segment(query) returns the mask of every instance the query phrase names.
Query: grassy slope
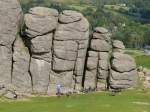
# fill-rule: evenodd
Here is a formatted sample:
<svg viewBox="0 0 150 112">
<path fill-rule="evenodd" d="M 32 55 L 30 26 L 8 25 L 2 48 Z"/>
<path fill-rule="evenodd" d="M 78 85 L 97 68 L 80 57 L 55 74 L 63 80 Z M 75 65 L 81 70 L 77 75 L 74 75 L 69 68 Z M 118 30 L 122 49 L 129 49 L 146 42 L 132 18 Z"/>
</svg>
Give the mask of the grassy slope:
<svg viewBox="0 0 150 112">
<path fill-rule="evenodd" d="M 143 51 L 139 50 L 128 50 L 130 49 L 126 50 L 126 54 L 128 54 L 134 57 L 138 66 L 142 66 L 150 69 L 150 56 L 145 56 Z"/>
<path fill-rule="evenodd" d="M 110 96 L 106 93 L 97 93 L 85 95 L 75 95 L 68 98 L 66 97 L 57 98 L 53 97 L 38 97 L 32 98 L 28 101 L 9 102 L 5 101 L 5 102 L 0 101 L 0 112 L 150 112 L 150 94 L 148 91 L 147 93 L 143 92 L 131 91 L 127 91 L 129 92 L 124 92 L 119 95 L 115 96 Z"/>
</svg>

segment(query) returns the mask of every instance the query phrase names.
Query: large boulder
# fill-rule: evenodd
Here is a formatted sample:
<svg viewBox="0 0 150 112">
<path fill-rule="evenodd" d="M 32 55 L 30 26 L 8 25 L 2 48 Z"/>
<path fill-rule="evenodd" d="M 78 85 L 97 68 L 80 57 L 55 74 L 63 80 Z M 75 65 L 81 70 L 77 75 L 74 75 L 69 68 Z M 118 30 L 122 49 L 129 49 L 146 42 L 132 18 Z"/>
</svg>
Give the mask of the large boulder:
<svg viewBox="0 0 150 112">
<path fill-rule="evenodd" d="M 15 41 L 14 43 L 13 50 L 14 51 L 13 54 L 13 68 L 12 79 L 12 83 L 14 86 L 16 90 L 17 91 L 22 93 L 20 94 L 25 93 L 30 93 L 32 92 L 32 88 L 31 77 L 29 73 L 30 56 L 28 49 L 24 44 L 22 38 L 18 37 Z"/>
<path fill-rule="evenodd" d="M 113 58 L 112 63 L 112 68 L 117 71 L 120 72 L 126 72 L 136 69 L 136 64 L 134 58 L 133 58 L 130 56 L 126 54 L 121 54 L 123 53 L 115 52 L 117 53 L 113 53 L 112 58 Z"/>
<path fill-rule="evenodd" d="M 120 50 L 116 51 L 114 51 L 112 57 L 111 65 L 111 69 L 109 79 L 109 83 L 111 88 L 114 89 L 125 89 L 133 87 L 135 87 L 137 83 L 138 78 L 137 74 L 136 65 L 134 58 L 126 54 L 123 54 L 123 52 L 120 52 Z M 118 42 L 118 45 L 115 45 L 117 49 L 122 49 L 123 48 L 122 43 L 123 42 L 118 41 L 116 41 L 116 43 Z M 119 44 L 120 42 L 120 46 Z M 121 47 L 122 45 L 122 48 Z"/>
<path fill-rule="evenodd" d="M 29 36 L 27 37 L 33 38 L 37 36 L 39 36 L 52 32 L 57 27 L 58 17 L 58 12 L 57 10 L 43 7 L 35 7 L 30 9 L 28 14 L 25 14 L 25 24 L 27 28 L 26 29 L 26 34 Z"/>
<path fill-rule="evenodd" d="M 135 87 L 137 83 L 137 72 L 138 71 L 134 70 L 127 72 L 120 73 L 113 70 L 111 71 L 110 80 L 110 87 L 114 89 L 126 89 L 131 87 Z"/>
<path fill-rule="evenodd" d="M 95 51 L 104 52 L 110 51 L 111 47 L 109 43 L 107 41 L 103 40 L 96 39 L 92 39 L 91 44 L 91 49 Z"/>
<path fill-rule="evenodd" d="M 125 47 L 122 41 L 116 40 L 114 40 L 113 43 L 113 52 L 124 52 Z"/>
<path fill-rule="evenodd" d="M 0 3 L 0 56 L 0 83 L 6 84 L 6 85 L 10 83 L 11 81 L 12 62 L 12 46 L 15 39 L 16 38 L 19 31 L 19 27 L 22 20 L 22 11 L 20 6 L 17 0 L 1 0 Z"/>
<path fill-rule="evenodd" d="M 124 49 L 125 49 L 125 47 L 122 41 L 116 40 L 114 40 L 113 43 L 113 48 Z"/>
</svg>

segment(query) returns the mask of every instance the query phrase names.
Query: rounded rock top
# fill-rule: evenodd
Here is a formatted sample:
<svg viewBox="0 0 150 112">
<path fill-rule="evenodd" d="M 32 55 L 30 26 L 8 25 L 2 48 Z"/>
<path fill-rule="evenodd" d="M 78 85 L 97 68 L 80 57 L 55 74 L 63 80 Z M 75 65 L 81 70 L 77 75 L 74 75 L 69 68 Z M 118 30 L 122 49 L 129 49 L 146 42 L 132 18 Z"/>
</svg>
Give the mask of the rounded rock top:
<svg viewBox="0 0 150 112">
<path fill-rule="evenodd" d="M 35 8 L 31 8 L 29 11 L 29 13 L 30 13 L 34 15 L 45 16 L 54 16 L 58 17 L 59 14 L 57 10 L 55 9 L 43 7 L 33 7 Z"/>
<path fill-rule="evenodd" d="M 104 34 L 109 32 L 106 28 L 102 27 L 97 27 L 96 29 L 95 27 L 95 32 Z"/>
<path fill-rule="evenodd" d="M 121 49 L 125 49 L 124 43 L 123 42 L 118 40 L 114 40 L 113 43 L 113 47 L 116 48 Z"/>
<path fill-rule="evenodd" d="M 79 21 L 83 18 L 83 15 L 80 13 L 76 11 L 68 10 L 66 10 L 61 13 L 63 14 L 60 14 L 59 19 L 60 22 L 63 23 L 68 24 L 66 23 L 71 23 Z"/>
</svg>

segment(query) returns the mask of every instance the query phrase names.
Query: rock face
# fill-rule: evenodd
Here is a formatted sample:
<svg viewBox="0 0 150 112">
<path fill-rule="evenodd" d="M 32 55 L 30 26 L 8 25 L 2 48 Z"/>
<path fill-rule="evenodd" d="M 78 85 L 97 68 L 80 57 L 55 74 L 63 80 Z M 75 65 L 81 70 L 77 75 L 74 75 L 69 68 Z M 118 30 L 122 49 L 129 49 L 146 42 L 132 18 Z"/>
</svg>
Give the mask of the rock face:
<svg viewBox="0 0 150 112">
<path fill-rule="evenodd" d="M 54 34 L 54 30 L 56 30 L 58 19 L 58 12 L 57 10 L 41 7 L 36 7 L 31 9 L 30 9 L 28 14 L 25 15 L 25 21 L 26 27 L 25 32 L 27 36 L 27 38 L 29 38 L 30 45 L 29 48 L 31 52 L 31 53 L 30 72 L 32 77 L 33 91 L 33 92 L 38 93 L 44 94 L 47 93 L 49 82 L 50 81 L 49 79 L 51 70 L 52 58 L 52 47 Z"/>
<path fill-rule="evenodd" d="M 0 3 L 0 56 L 0 84 L 6 84 L 11 83 L 12 65 L 12 46 L 15 39 L 19 30 L 19 26 L 22 16 L 21 8 L 17 0 L 1 0 Z"/>
<path fill-rule="evenodd" d="M 19 37 L 17 37 L 14 43 L 13 50 L 14 51 L 13 54 L 13 66 L 12 79 L 12 83 L 15 87 L 15 88 L 18 92 L 25 93 L 30 93 L 32 92 L 31 77 L 29 73 L 29 69 L 30 57 L 28 49 L 24 44 L 22 39 Z"/>
<path fill-rule="evenodd" d="M 110 64 L 109 60 L 110 56 L 109 52 L 110 52 L 112 47 L 111 44 L 111 40 L 110 35 L 107 29 L 101 27 L 97 27 L 94 32 L 92 37 L 88 53 L 87 65 L 85 77 L 85 81 L 84 86 L 86 89 L 91 88 L 97 88 L 99 90 L 103 90 L 107 88 L 107 81 L 109 73 L 109 68 Z"/>
<path fill-rule="evenodd" d="M 110 87 L 114 89 L 124 89 L 135 86 L 138 83 L 136 82 L 138 77 L 137 78 L 137 74 L 136 65 L 134 59 L 130 56 L 126 54 L 123 54 L 122 49 L 124 49 L 123 44 L 123 43 L 119 41 L 115 41 L 115 43 L 113 43 L 113 46 L 115 50 L 112 55 L 111 66 L 111 72 L 109 77 Z M 117 50 L 120 49 L 122 50 Z M 119 44 L 116 44 L 117 43 Z"/>
<path fill-rule="evenodd" d="M 108 30 L 102 27 L 97 27 L 91 37 L 91 39 L 89 35 L 89 24 L 86 18 L 82 14 L 75 11 L 66 10 L 59 14 L 57 10 L 44 7 L 35 7 L 30 9 L 28 13 L 24 15 L 24 28 L 23 35 L 18 35 L 19 28 L 19 24 L 21 20 L 21 16 L 22 14 L 21 9 L 17 1 L 13 0 L 0 0 L 0 27 L 0 49 L 0 87 L 4 85 L 4 87 L 7 86 L 7 89 L 4 88 L 0 89 L 0 95 L 7 97 L 14 98 L 14 95 L 23 94 L 29 94 L 33 93 L 40 94 L 49 94 L 51 95 L 56 93 L 56 87 L 58 84 L 62 86 L 62 93 L 73 92 L 78 92 L 83 89 L 104 90 L 109 88 L 116 89 L 122 89 L 131 87 L 135 85 L 137 80 L 136 71 L 136 65 L 133 59 L 129 56 L 122 53 L 125 48 L 122 42 L 117 40 L 112 41 L 111 36 Z M 7 11 L 8 15 L 5 14 Z"/>
<path fill-rule="evenodd" d="M 88 46 L 89 34 L 89 24 L 87 20 L 83 17 L 83 15 L 75 11 L 67 11 L 67 10 L 62 12 L 59 17 L 59 23 L 55 33 L 53 47 L 53 68 L 54 72 L 59 73 L 65 77 L 70 79 L 68 79 L 64 80 L 64 82 L 60 84 L 62 85 L 66 85 L 67 82 L 65 82 L 67 80 L 73 80 L 69 83 L 71 84 L 67 84 L 68 86 L 66 89 L 72 90 L 73 87 L 76 90 L 80 90 L 82 87 L 82 81 L 84 70 L 86 54 Z M 66 76 L 66 75 L 70 74 L 70 77 Z M 74 80 L 73 78 L 74 76 Z"/>
</svg>

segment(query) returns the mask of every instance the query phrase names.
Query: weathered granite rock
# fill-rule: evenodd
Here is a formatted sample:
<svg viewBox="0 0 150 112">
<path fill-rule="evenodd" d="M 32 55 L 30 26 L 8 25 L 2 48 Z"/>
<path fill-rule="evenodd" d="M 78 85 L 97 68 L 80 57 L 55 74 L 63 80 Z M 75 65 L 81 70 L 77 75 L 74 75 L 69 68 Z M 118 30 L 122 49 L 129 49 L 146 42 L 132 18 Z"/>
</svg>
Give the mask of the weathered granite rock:
<svg viewBox="0 0 150 112">
<path fill-rule="evenodd" d="M 113 58 L 112 63 L 112 68 L 117 71 L 120 72 L 126 72 L 136 69 L 136 64 L 133 58 L 130 56 L 126 54 L 121 54 L 123 53 L 115 52 L 117 53 L 113 53 L 112 58 Z"/>
<path fill-rule="evenodd" d="M 110 84 L 113 89 L 124 89 L 129 88 L 135 86 L 136 86 L 137 76 L 137 71 L 135 70 L 127 72 L 120 73 L 112 70 L 111 73 Z"/>
<path fill-rule="evenodd" d="M 56 29 L 58 22 L 58 12 L 57 10 L 43 7 L 34 7 L 29 10 L 29 14 L 28 12 L 25 16 L 25 24 L 26 26 L 25 33 L 30 42 L 30 46 L 29 47 L 31 54 L 30 70 L 32 78 L 33 90 L 33 92 L 42 94 L 46 94 L 47 93 L 50 79 L 49 79 L 52 66 L 52 52 L 54 32 Z"/>
<path fill-rule="evenodd" d="M 76 22 L 81 20 L 82 18 L 82 14 L 78 13 L 75 11 L 65 10 L 67 11 L 63 11 L 61 15 L 60 13 L 59 22 L 62 23 L 66 24 Z"/>
<path fill-rule="evenodd" d="M 7 91 L 5 87 L 1 88 L 0 89 L 0 97 L 1 97 L 5 95 Z"/>
<path fill-rule="evenodd" d="M 31 48 L 32 57 L 37 59 L 44 60 L 50 63 L 51 63 L 52 59 L 52 50 L 51 52 L 52 48 L 53 34 L 54 33 L 50 33 L 42 36 L 38 36 L 35 38 L 31 39 L 31 45 L 30 50 Z"/>
<path fill-rule="evenodd" d="M 36 8 L 32 8 L 30 9 L 28 14 L 25 14 L 25 24 L 27 28 L 26 29 L 26 33 L 28 37 L 33 38 L 37 36 L 40 36 L 51 32 L 56 29 L 58 20 L 58 12 L 57 10 L 43 7 L 34 7 Z"/>
<path fill-rule="evenodd" d="M 26 48 L 25 46 L 22 39 L 20 37 L 16 37 L 18 38 L 16 39 L 13 47 L 13 68 L 12 79 L 12 83 L 15 87 L 16 91 L 23 93 L 31 93 L 32 91 L 32 86 L 31 77 L 29 73 L 30 56 L 27 46 Z"/>
<path fill-rule="evenodd" d="M 125 49 L 125 47 L 122 41 L 116 40 L 114 40 L 113 43 L 113 48 L 124 49 Z"/>
<path fill-rule="evenodd" d="M 54 53 L 56 57 L 63 60 L 74 61 L 76 60 L 77 50 L 78 44 L 74 41 L 54 41 Z"/>
<path fill-rule="evenodd" d="M 87 70 L 86 73 L 84 84 L 84 89 L 90 89 L 88 88 L 95 89 L 96 89 L 97 76 L 96 78 L 97 73 L 96 69 L 92 70 L 89 70 L 91 71 Z"/>
<path fill-rule="evenodd" d="M 11 83 L 11 79 L 12 63 L 12 46 L 15 39 L 19 30 L 19 26 L 22 18 L 22 11 L 20 6 L 17 0 L 1 0 L 0 3 L 0 83 L 7 84 Z"/>
<path fill-rule="evenodd" d="M 98 57 L 88 57 L 87 62 L 87 69 L 90 70 L 97 69 L 98 61 Z"/>
<path fill-rule="evenodd" d="M 91 89 L 104 90 L 110 87 L 114 89 L 122 89 L 131 87 L 136 85 L 137 76 L 136 73 L 136 65 L 134 59 L 127 55 L 122 53 L 125 48 L 122 42 L 117 40 L 112 41 L 111 37 L 111 33 L 106 29 L 102 27 L 97 27 L 94 32 L 91 38 L 89 36 L 89 24 L 86 18 L 82 14 L 75 11 L 67 10 L 59 14 L 57 10 L 43 7 L 35 7 L 30 9 L 28 13 L 24 17 L 25 29 L 23 37 L 21 38 L 17 36 L 19 24 L 21 20 L 21 16 L 22 14 L 20 6 L 17 1 L 13 0 L 1 0 L 0 3 L 0 70 L 0 85 L 8 85 L 12 86 L 13 90 L 8 89 L 9 91 L 0 89 L 0 94 L 4 95 L 9 98 L 15 98 L 15 94 L 21 93 L 24 94 L 33 92 L 39 94 L 47 94 L 47 93 L 51 95 L 56 93 L 56 87 L 59 83 L 63 88 L 63 93 L 79 91 L 84 87 L 84 89 Z M 110 54 L 113 50 L 113 55 L 111 56 Z M 16 93 L 13 92 L 15 89 Z"/>
<path fill-rule="evenodd" d="M 13 43 L 15 39 L 18 32 L 20 23 L 22 18 L 22 11 L 20 6 L 17 0 L 1 0 L 0 3 L 0 27 L 1 25 L 0 30 L 0 45 L 2 45 L 10 47 Z"/>
<path fill-rule="evenodd" d="M 111 47 L 109 43 L 104 40 L 94 39 L 92 39 L 91 44 L 91 49 L 95 51 L 104 52 L 110 51 Z"/>
<path fill-rule="evenodd" d="M 86 54 L 88 46 L 89 32 L 89 24 L 87 20 L 83 17 L 83 15 L 75 11 L 71 11 L 67 10 L 62 12 L 59 17 L 59 24 L 56 30 L 56 32 L 54 38 L 54 43 L 53 64 L 53 70 L 56 72 L 60 71 L 61 72 L 66 72 L 66 75 L 68 72 L 72 72 L 71 76 L 74 77 L 72 76 L 78 77 L 74 79 L 75 83 L 74 87 L 75 87 L 76 90 L 80 90 L 82 87 L 82 81 L 84 70 Z M 76 86 L 77 84 L 78 86 L 78 87 Z M 67 78 L 66 80 L 68 80 Z"/>
<path fill-rule="evenodd" d="M 98 72 L 97 79 L 98 77 L 97 84 L 97 90 L 106 90 L 108 87 L 108 79 L 110 72 L 109 73 L 110 69 L 110 52 L 109 54 L 110 51 L 106 52 L 99 52 L 99 57 L 98 68 Z"/>
<path fill-rule="evenodd" d="M 75 61 L 70 61 L 57 58 L 54 57 L 53 60 L 54 58 L 53 63 L 53 70 L 56 71 L 60 72 L 63 71 L 61 72 L 69 71 L 73 71 L 75 63 Z"/>
<path fill-rule="evenodd" d="M 97 27 L 94 32 L 91 40 L 90 47 L 88 52 L 87 63 L 86 67 L 85 80 L 84 85 L 85 89 L 92 88 L 90 87 L 94 88 L 92 89 L 97 88 L 97 90 L 103 90 L 107 88 L 107 79 L 109 75 L 109 67 L 110 63 L 109 58 L 110 58 L 109 53 L 110 52 L 112 47 L 111 44 L 111 39 L 110 34 L 107 29 L 101 27 Z"/>
<path fill-rule="evenodd" d="M 52 71 L 50 77 L 50 83 L 48 89 L 48 93 L 49 95 L 53 95 L 56 94 L 57 90 L 56 91 L 56 87 L 59 83 L 62 87 L 62 93 L 64 93 L 73 92 L 74 90 L 74 82 L 72 74 L 73 74 L 73 71 L 67 72 L 69 71 L 58 73 Z"/>
<path fill-rule="evenodd" d="M 11 69 L 12 65 L 12 53 L 11 49 L 6 47 L 7 46 L 0 46 L 0 56 L 1 54 L 0 59 L 0 83 L 6 85 L 4 84 L 9 84 L 11 81 L 11 73 L 12 67 Z"/>
<path fill-rule="evenodd" d="M 124 89 L 132 87 L 135 87 L 137 83 L 138 77 L 137 73 L 135 60 L 130 56 L 126 54 L 123 54 L 123 52 L 119 52 L 121 51 L 119 50 L 115 50 L 112 55 L 111 70 L 109 78 L 109 83 L 111 88 L 114 89 Z M 114 49 L 122 49 L 120 50 L 123 51 L 124 47 L 122 42 L 118 41 L 114 41 L 116 42 L 114 43 L 113 44 Z"/>
<path fill-rule="evenodd" d="M 104 34 L 109 32 L 106 28 L 102 27 L 99 27 L 95 28 L 95 30 L 96 33 Z"/>
<path fill-rule="evenodd" d="M 124 52 L 125 47 L 122 41 L 116 40 L 114 40 L 113 43 L 113 52 Z"/>
<path fill-rule="evenodd" d="M 37 37 L 32 39 L 31 42 L 31 49 L 32 53 L 36 54 L 37 53 L 47 53 L 51 52 L 52 42 L 53 35 L 54 34 L 50 33 L 42 36 L 37 36 Z"/>
<path fill-rule="evenodd" d="M 51 70 L 51 66 L 50 63 L 46 62 L 47 61 L 37 59 L 31 58 L 30 69 L 31 75 L 32 73 L 33 92 L 35 93 L 42 94 L 46 94 L 48 89 L 50 74 Z"/>
</svg>

